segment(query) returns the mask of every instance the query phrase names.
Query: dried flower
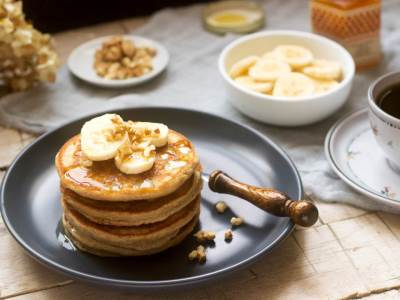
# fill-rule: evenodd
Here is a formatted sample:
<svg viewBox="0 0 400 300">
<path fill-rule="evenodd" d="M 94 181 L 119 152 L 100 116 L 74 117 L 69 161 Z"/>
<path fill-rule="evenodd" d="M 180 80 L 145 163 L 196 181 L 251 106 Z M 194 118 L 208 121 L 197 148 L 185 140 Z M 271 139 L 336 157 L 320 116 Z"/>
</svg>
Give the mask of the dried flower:
<svg viewBox="0 0 400 300">
<path fill-rule="evenodd" d="M 39 82 L 54 82 L 56 77 L 56 72 L 59 66 L 59 60 L 49 35 L 41 33 L 25 20 L 25 17 L 22 11 L 22 1 L 0 0 L 0 61 L 4 62 L 0 67 L 0 77 L 9 88 L 14 91 L 18 91 L 27 89 Z"/>
</svg>

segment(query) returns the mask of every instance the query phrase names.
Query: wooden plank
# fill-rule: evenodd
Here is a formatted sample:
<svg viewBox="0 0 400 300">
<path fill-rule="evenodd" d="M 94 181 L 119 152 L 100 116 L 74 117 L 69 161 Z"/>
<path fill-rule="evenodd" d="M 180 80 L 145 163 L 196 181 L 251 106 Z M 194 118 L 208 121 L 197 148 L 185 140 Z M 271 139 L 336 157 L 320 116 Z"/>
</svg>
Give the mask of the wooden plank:
<svg viewBox="0 0 400 300">
<path fill-rule="evenodd" d="M 18 294 L 25 293 L 42 289 L 59 284 L 71 282 L 70 279 L 57 273 L 51 271 L 37 262 L 27 255 L 6 230 L 3 224 L 0 224 L 0 297 L 6 297 Z"/>
<path fill-rule="evenodd" d="M 333 223 L 329 225 L 342 246 L 346 254 L 352 262 L 365 286 L 371 291 L 389 286 L 400 285 L 400 244 L 397 238 L 387 226 L 377 215 L 372 213 L 356 218 Z"/>
<path fill-rule="evenodd" d="M 23 132 L 21 132 L 21 138 L 23 147 L 27 146 L 29 144 L 36 139 L 36 136 L 29 133 Z"/>
<path fill-rule="evenodd" d="M 23 146 L 20 134 L 17 130 L 9 128 L 0 127 L 0 168 L 4 168 L 9 166 L 12 161 L 22 148 Z"/>
<path fill-rule="evenodd" d="M 366 211 L 358 208 L 343 204 L 335 204 L 322 202 L 318 202 L 317 205 L 319 212 L 319 216 L 322 222 L 325 224 L 333 223 L 334 222 L 352 218 L 360 216 L 366 213 Z"/>
</svg>

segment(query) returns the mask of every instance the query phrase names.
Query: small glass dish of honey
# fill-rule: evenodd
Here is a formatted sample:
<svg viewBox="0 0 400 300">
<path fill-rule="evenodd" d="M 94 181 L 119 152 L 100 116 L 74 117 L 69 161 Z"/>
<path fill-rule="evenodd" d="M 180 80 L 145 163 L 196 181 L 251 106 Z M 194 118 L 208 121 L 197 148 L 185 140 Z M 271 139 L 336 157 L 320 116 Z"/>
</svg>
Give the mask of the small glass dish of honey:
<svg viewBox="0 0 400 300">
<path fill-rule="evenodd" d="M 263 26 L 265 21 L 265 16 L 263 8 L 254 1 L 234 0 L 232 1 L 221 1 L 207 5 L 204 9 L 202 18 L 203 20 L 203 24 L 206 29 L 215 33 L 223 34 L 228 32 L 241 33 L 247 33 L 255 31 Z"/>
</svg>

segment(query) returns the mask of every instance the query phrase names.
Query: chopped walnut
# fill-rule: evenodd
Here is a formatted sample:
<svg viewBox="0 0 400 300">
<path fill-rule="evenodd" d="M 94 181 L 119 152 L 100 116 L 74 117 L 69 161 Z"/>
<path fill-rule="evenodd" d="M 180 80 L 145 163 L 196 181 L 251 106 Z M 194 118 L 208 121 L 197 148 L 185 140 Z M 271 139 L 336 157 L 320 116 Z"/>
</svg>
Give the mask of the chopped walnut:
<svg viewBox="0 0 400 300">
<path fill-rule="evenodd" d="M 225 241 L 231 241 L 233 238 L 233 233 L 231 229 L 229 229 L 225 231 L 224 235 Z"/>
<path fill-rule="evenodd" d="M 221 214 L 225 212 L 227 208 L 227 206 L 225 202 L 223 201 L 219 201 L 215 206 L 218 213 Z"/>
<path fill-rule="evenodd" d="M 198 254 L 197 250 L 193 250 L 189 253 L 188 258 L 191 262 L 192 261 L 196 259 L 197 259 L 198 255 Z"/>
<path fill-rule="evenodd" d="M 92 161 L 86 157 L 86 156 L 82 154 L 81 159 L 81 164 L 83 167 L 87 167 L 88 168 L 92 167 L 93 163 L 93 161 Z"/>
<path fill-rule="evenodd" d="M 113 80 L 121 80 L 133 77 L 139 77 L 149 72 L 153 69 L 152 60 L 156 53 L 155 49 L 135 46 L 131 40 L 125 40 L 121 37 L 117 36 L 116 37 L 112 37 L 104 42 L 101 48 L 96 51 L 95 55 L 94 68 L 98 76 Z"/>
<path fill-rule="evenodd" d="M 230 221 L 230 223 L 234 226 L 239 226 L 243 224 L 244 222 L 243 218 L 239 217 L 232 217 Z"/>
<path fill-rule="evenodd" d="M 197 247 L 197 258 L 199 263 L 204 263 L 206 260 L 206 254 L 204 246 L 201 245 Z"/>
<path fill-rule="evenodd" d="M 205 231 L 201 230 L 199 231 L 193 235 L 197 240 L 199 242 L 213 241 L 215 238 L 215 233 L 211 231 Z"/>
<path fill-rule="evenodd" d="M 206 251 L 204 247 L 205 246 L 199 245 L 197 248 L 189 253 L 188 258 L 191 261 L 197 260 L 197 262 L 202 263 L 204 263 L 206 260 Z"/>
</svg>

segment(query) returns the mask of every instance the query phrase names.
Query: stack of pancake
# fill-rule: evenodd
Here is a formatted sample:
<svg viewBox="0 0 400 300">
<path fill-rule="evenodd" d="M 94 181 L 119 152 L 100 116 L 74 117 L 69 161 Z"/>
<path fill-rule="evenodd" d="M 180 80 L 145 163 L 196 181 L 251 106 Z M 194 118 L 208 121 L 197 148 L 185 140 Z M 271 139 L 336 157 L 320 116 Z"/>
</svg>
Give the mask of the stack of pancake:
<svg viewBox="0 0 400 300">
<path fill-rule="evenodd" d="M 182 135 L 169 129 L 167 145 L 157 149 L 155 163 L 151 169 L 140 174 L 132 175 L 125 174 L 116 168 L 113 160 L 98 161 L 87 164 L 81 149 L 81 140 L 79 134 L 66 142 L 57 154 L 56 159 L 56 167 L 61 180 L 61 200 L 63 208 L 63 224 L 66 233 L 77 247 L 82 250 L 99 256 L 134 256 L 154 254 L 162 251 L 179 243 L 191 232 L 198 221 L 200 210 L 200 193 L 202 186 L 201 169 L 196 152 L 191 142 Z"/>
</svg>

